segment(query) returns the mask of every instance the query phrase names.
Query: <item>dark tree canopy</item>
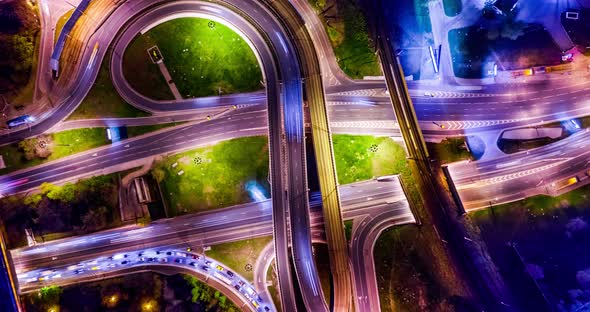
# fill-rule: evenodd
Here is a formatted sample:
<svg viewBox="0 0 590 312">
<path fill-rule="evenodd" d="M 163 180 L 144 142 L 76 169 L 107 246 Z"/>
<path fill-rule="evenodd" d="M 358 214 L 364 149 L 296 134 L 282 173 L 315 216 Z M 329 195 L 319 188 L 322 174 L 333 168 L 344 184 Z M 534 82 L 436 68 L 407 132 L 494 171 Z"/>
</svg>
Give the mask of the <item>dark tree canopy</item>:
<svg viewBox="0 0 590 312">
<path fill-rule="evenodd" d="M 0 55 L 3 55 L 0 59 L 0 93 L 4 93 L 15 90 L 25 85 L 28 81 L 31 74 L 32 61 L 35 45 L 35 39 L 40 27 L 37 15 L 27 1 L 10 1 L 0 4 Z"/>
</svg>

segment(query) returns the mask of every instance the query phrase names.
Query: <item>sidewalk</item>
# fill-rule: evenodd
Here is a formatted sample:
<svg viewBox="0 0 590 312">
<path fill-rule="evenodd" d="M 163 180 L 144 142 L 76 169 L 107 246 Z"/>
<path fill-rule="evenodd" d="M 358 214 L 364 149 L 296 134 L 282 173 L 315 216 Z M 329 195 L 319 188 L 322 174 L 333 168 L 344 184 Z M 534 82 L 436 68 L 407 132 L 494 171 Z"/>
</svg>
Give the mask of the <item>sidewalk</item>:
<svg viewBox="0 0 590 312">
<path fill-rule="evenodd" d="M 181 100 L 183 99 L 171 76 L 165 65 L 163 61 L 159 61 L 158 64 L 159 68 L 167 83 L 176 100 Z"/>
</svg>

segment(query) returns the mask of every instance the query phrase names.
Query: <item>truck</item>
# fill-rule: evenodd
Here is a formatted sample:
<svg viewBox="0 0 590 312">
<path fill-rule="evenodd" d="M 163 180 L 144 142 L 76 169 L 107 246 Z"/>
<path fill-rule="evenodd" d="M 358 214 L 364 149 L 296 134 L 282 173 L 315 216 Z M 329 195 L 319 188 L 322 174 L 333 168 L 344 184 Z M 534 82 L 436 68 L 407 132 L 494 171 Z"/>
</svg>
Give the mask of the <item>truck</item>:
<svg viewBox="0 0 590 312">
<path fill-rule="evenodd" d="M 552 184 L 553 188 L 554 186 L 556 190 L 560 190 L 570 186 L 578 182 L 579 182 L 579 180 L 576 175 L 575 177 L 572 177 L 558 181 Z"/>
</svg>

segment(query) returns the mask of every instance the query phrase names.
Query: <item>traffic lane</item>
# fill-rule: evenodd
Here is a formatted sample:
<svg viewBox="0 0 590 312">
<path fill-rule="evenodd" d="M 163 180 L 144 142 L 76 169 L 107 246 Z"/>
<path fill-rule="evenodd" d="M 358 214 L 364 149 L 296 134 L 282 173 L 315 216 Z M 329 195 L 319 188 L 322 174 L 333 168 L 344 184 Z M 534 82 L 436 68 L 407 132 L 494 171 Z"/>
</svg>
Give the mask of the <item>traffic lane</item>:
<svg viewBox="0 0 590 312">
<path fill-rule="evenodd" d="M 200 107 L 210 107 L 236 105 L 240 103 L 255 104 L 266 99 L 266 92 L 258 92 L 221 96 L 217 96 L 169 101 L 159 101 L 148 98 L 140 94 L 130 86 L 124 76 L 122 55 L 131 41 L 136 37 L 137 33 L 144 31 L 146 25 L 152 25 L 158 21 L 176 16 L 180 17 L 198 13 L 208 15 L 215 19 L 219 19 L 231 24 L 242 36 L 253 48 L 262 69 L 265 80 L 275 76 L 269 72 L 274 68 L 272 58 L 265 48 L 266 43 L 253 27 L 246 22 L 242 17 L 231 11 L 212 4 L 200 3 L 184 4 L 180 3 L 171 5 L 161 4 L 157 10 L 148 11 L 133 21 L 117 39 L 111 61 L 113 65 L 112 75 L 113 83 L 118 92 L 131 104 L 149 111 L 156 112 L 188 110 Z M 275 80 L 270 80 L 272 84 Z"/>
<path fill-rule="evenodd" d="M 184 228 L 156 229 L 144 232 L 140 235 L 128 235 L 124 232 L 107 240 L 103 240 L 84 247 L 76 247 L 68 246 L 69 250 L 61 250 L 56 247 L 48 251 L 42 250 L 42 253 L 36 256 L 20 253 L 16 250 L 11 251 L 15 260 L 14 264 L 17 272 L 21 272 L 46 267 L 64 266 L 74 264 L 91 259 L 116 253 L 132 248 L 161 248 L 172 247 L 185 248 L 189 246 L 203 246 L 212 245 L 254 237 L 272 235 L 271 214 L 267 214 L 251 218 L 241 216 L 234 218 L 221 217 L 226 220 L 216 225 L 199 225 L 187 224 Z M 322 218 L 318 213 L 314 213 L 313 226 L 321 226 Z M 353 211 L 344 218 L 352 218 L 358 216 Z M 358 215 L 367 215 L 367 211 L 358 210 Z M 409 211 L 396 211 L 400 214 L 404 214 Z M 392 208 L 383 208 L 387 210 Z"/>
<path fill-rule="evenodd" d="M 515 172 L 534 171 L 543 167 L 577 158 L 584 157 L 590 153 L 585 147 L 590 143 L 590 132 L 581 131 L 577 133 L 554 143 L 527 151 L 511 154 L 507 154 L 501 157 L 489 160 L 470 162 L 462 162 L 449 165 L 449 169 L 456 183 L 460 184 L 493 177 L 517 173 Z"/>
<path fill-rule="evenodd" d="M 151 125 L 179 122 L 187 122 L 204 121 L 209 116 L 213 116 L 221 114 L 228 111 L 228 108 L 207 108 L 193 112 L 193 111 L 187 113 L 183 112 L 163 115 L 155 115 L 147 117 L 121 118 L 112 118 L 90 119 L 73 120 L 61 122 L 50 129 L 50 132 L 56 132 L 74 129 L 85 128 L 108 127 L 129 127 Z"/>
<path fill-rule="evenodd" d="M 445 92 L 458 95 L 467 94 L 470 96 L 493 97 L 505 97 L 510 96 L 518 99 L 537 94 L 558 94 L 563 95 L 569 92 L 579 90 L 586 90 L 589 85 L 587 81 L 578 77 L 572 78 L 568 77 L 563 79 L 550 79 L 538 81 L 532 81 L 525 83 L 518 82 L 507 84 L 499 84 L 480 86 L 475 86 L 469 87 L 473 90 L 467 90 L 462 86 L 436 86 L 424 83 L 423 81 L 406 81 L 409 91 L 422 90 L 432 92 Z M 326 92 L 332 94 L 337 93 L 358 91 L 366 89 L 385 89 L 386 85 L 384 80 L 356 80 L 350 83 L 340 85 L 330 86 L 326 87 Z M 425 95 L 419 95 L 417 96 L 412 96 L 412 99 L 419 99 Z M 455 96 L 457 100 L 461 101 L 463 97 Z"/>
<path fill-rule="evenodd" d="M 26 247 L 12 250 L 11 254 L 17 267 L 34 265 L 41 266 L 47 264 L 59 263 L 67 259 L 66 255 L 77 256 L 84 259 L 87 252 L 105 246 L 107 250 L 125 248 L 131 243 L 138 245 L 146 244 L 156 239 L 164 241 L 174 240 L 181 238 L 191 237 L 200 233 L 230 227 L 246 226 L 250 224 L 260 224 L 271 221 L 271 201 L 267 200 L 262 202 L 245 204 L 205 213 L 182 216 L 170 219 L 155 221 L 146 227 L 132 226 L 99 232 L 79 237 L 68 238 L 50 242 L 31 247 Z M 403 199 L 403 195 L 393 182 L 385 182 L 369 181 L 356 184 L 341 186 L 342 201 L 344 209 L 343 217 L 347 219 L 362 215 L 374 213 L 381 213 L 380 209 L 374 208 L 385 203 Z M 314 199 L 312 207 L 313 223 L 317 224 L 321 222 L 321 201 Z M 357 189 L 363 190 L 363 194 L 358 193 Z M 58 259 L 52 260 L 53 256 Z"/>
<path fill-rule="evenodd" d="M 356 227 L 353 232 L 351 246 L 351 260 L 353 271 L 353 278 L 355 293 L 355 301 L 357 310 L 362 311 L 379 311 L 379 294 L 377 286 L 373 254 L 374 246 L 378 237 L 382 231 L 389 227 L 396 225 L 407 224 L 415 222 L 414 218 L 410 211 L 407 201 L 396 202 L 397 208 L 406 210 L 406 215 L 397 215 L 391 211 L 372 217 L 368 216 L 364 218 L 355 220 Z"/>
<path fill-rule="evenodd" d="M 235 110 L 224 116 L 197 124 L 182 127 L 144 137 L 126 140 L 71 156 L 34 167 L 17 171 L 0 177 L 0 190 L 7 191 L 1 186 L 23 179 L 28 179 L 26 183 L 8 190 L 14 192 L 31 187 L 33 181 L 39 182 L 45 178 L 58 174 L 70 173 L 71 175 L 90 170 L 79 167 L 95 165 L 99 162 L 106 162 L 111 163 L 115 160 L 122 164 L 124 160 L 144 158 L 149 154 L 160 154 L 190 146 L 205 146 L 207 142 L 211 143 L 220 141 L 224 138 L 242 137 L 254 133 L 267 134 L 266 128 L 266 110 L 261 107 L 251 107 L 241 110 Z"/>
<path fill-rule="evenodd" d="M 225 268 L 226 266 L 201 254 L 189 253 L 176 249 L 168 249 L 160 253 L 153 250 L 140 249 L 136 250 L 130 249 L 124 254 L 118 254 L 122 259 L 114 259 L 115 255 L 108 257 L 99 257 L 88 263 L 80 264 L 73 268 L 61 267 L 53 268 L 51 273 L 34 271 L 21 274 L 21 283 L 28 285 L 22 291 L 30 292 L 44 286 L 46 279 L 50 284 L 63 286 L 71 284 L 82 278 L 101 279 L 118 275 L 120 271 L 131 273 L 132 268 L 142 271 L 152 267 L 156 268 L 160 267 L 169 272 L 184 273 L 195 275 L 206 282 L 211 284 L 238 302 L 242 302 L 242 308 L 248 308 L 252 311 L 262 311 L 268 302 L 259 297 L 247 280 L 238 274 L 233 272 L 229 273 Z M 27 282 L 28 276 L 41 276 L 44 280 L 40 282 Z M 216 280 L 218 283 L 211 283 L 211 279 Z"/>
<path fill-rule="evenodd" d="M 581 181 L 571 187 L 578 187 L 587 184 L 588 180 L 586 173 L 590 163 L 590 158 L 587 154 L 586 156 L 561 163 L 545 170 L 528 175 L 513 178 L 509 180 L 487 181 L 483 183 L 464 184 L 456 186 L 460 197 L 466 209 L 472 209 L 481 208 L 522 199 L 539 194 L 554 195 L 560 191 L 559 186 L 554 186 L 553 183 L 576 176 Z"/>
<path fill-rule="evenodd" d="M 253 283 L 256 291 L 272 305 L 275 310 L 276 308 L 269 292 L 267 286 L 267 273 L 273 260 L 275 259 L 274 250 L 274 243 L 271 241 L 265 246 L 259 254 L 253 269 L 254 282 Z"/>
</svg>

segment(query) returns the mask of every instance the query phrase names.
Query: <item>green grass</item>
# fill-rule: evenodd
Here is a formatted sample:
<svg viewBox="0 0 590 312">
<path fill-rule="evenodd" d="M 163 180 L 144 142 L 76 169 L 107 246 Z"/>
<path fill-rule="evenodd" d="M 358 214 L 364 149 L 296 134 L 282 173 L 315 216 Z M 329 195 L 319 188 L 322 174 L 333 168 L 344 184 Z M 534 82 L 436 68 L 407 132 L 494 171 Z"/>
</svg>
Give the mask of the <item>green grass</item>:
<svg viewBox="0 0 590 312">
<path fill-rule="evenodd" d="M 259 65 L 253 52 L 248 45 L 240 36 L 224 25 L 215 22 L 213 28 L 209 27 L 209 20 L 198 18 L 179 18 L 157 26 L 146 33 L 135 38 L 128 47 L 124 55 L 124 73 L 130 84 L 140 93 L 155 99 L 174 99 L 166 82 L 157 65 L 152 63 L 147 51 L 150 47 L 157 45 L 163 56 L 163 61 L 182 96 L 187 98 L 217 95 L 219 90 L 224 94 L 253 91 L 261 89 L 262 74 Z"/>
<path fill-rule="evenodd" d="M 374 53 L 372 41 L 370 40 L 365 18 L 357 1 L 339 0 L 308 0 L 315 9 L 323 23 L 331 43 L 340 68 L 350 77 L 356 79 L 361 79 L 365 76 L 377 76 L 381 75 L 381 71 L 377 56 Z"/>
<path fill-rule="evenodd" d="M 80 129 L 68 130 L 49 134 L 53 141 L 52 147 L 53 151 L 49 158 L 43 159 L 36 158 L 28 161 L 24 158 L 23 152 L 18 149 L 17 144 L 12 144 L 0 146 L 0 154 L 3 158 L 7 168 L 0 169 L 0 175 L 6 174 L 13 171 L 42 164 L 46 162 L 55 160 L 101 146 L 106 145 L 111 143 L 106 136 L 106 128 L 82 128 Z M 131 127 L 127 127 L 128 137 L 132 137 L 159 130 L 165 128 L 182 124 L 181 122 Z"/>
<path fill-rule="evenodd" d="M 443 0 L 444 11 L 447 16 L 451 17 L 456 16 L 461 12 L 462 8 L 462 4 L 461 0 Z"/>
<path fill-rule="evenodd" d="M 346 238 L 349 243 L 352 237 L 353 224 L 353 220 L 346 220 L 348 221 L 344 221 L 344 227 Z"/>
<path fill-rule="evenodd" d="M 360 135 L 333 135 L 334 154 L 338 176 L 338 181 L 340 185 L 367 180 L 376 177 L 401 173 L 406 167 L 406 155 L 403 147 L 389 138 Z"/>
<path fill-rule="evenodd" d="M 267 181 L 269 161 L 267 137 L 262 136 L 233 139 L 212 146 L 193 150 L 172 156 L 156 164 L 152 173 L 161 184 L 162 191 L 165 198 L 170 216 L 205 211 L 250 202 L 251 200 L 245 189 L 245 183 L 255 181 L 268 190 L 269 188 Z M 185 174 L 177 175 L 182 170 Z M 172 167 L 174 163 L 178 163 L 176 167 Z M 199 164 L 195 163 L 200 160 Z"/>
<path fill-rule="evenodd" d="M 9 97 L 7 100 L 15 105 L 25 105 L 30 104 L 33 100 L 36 85 L 37 69 L 39 56 L 40 44 L 40 39 L 41 33 L 40 31 L 35 35 L 34 42 L 35 40 L 34 50 L 31 59 L 31 65 L 29 79 L 26 85 L 19 89 L 16 94 L 13 98 Z"/>
<path fill-rule="evenodd" d="M 376 271 L 378 275 L 377 280 L 381 310 L 385 312 L 402 311 L 456 311 L 457 307 L 448 301 L 451 296 L 443 286 L 445 281 L 440 279 L 436 275 L 436 265 L 430 258 L 429 247 L 421 245 L 423 241 L 423 235 L 417 226 L 405 225 L 386 230 L 379 236 L 373 251 Z"/>
<path fill-rule="evenodd" d="M 247 271 L 246 267 L 249 263 L 253 268 L 259 255 L 263 248 L 272 241 L 272 236 L 268 236 L 266 237 L 262 237 L 226 243 L 211 246 L 211 250 L 205 252 L 206 256 L 221 262 L 233 271 L 241 275 L 249 281 L 254 281 L 253 270 Z"/>
<path fill-rule="evenodd" d="M 74 12 L 74 9 L 71 9 L 61 16 L 56 23 L 55 31 L 54 36 L 54 46 L 57 41 L 60 34 L 65 24 Z"/>
<path fill-rule="evenodd" d="M 110 49 L 103 61 L 98 75 L 93 87 L 75 111 L 69 116 L 67 120 L 91 119 L 111 117 L 115 118 L 138 117 L 143 117 L 151 115 L 134 107 L 124 101 L 119 95 L 112 83 L 109 72 L 111 55 Z"/>
<path fill-rule="evenodd" d="M 494 205 L 489 209 L 478 210 L 470 214 L 473 218 L 482 220 L 488 218 L 514 220 L 514 209 L 524 210 L 531 220 L 536 217 L 557 211 L 566 206 L 576 209 L 581 209 L 590 205 L 590 186 L 587 185 L 555 197 L 540 195 L 534 196 L 515 202 L 499 205 Z"/>
<path fill-rule="evenodd" d="M 0 153 L 3 157 L 7 168 L 0 169 L 0 175 L 13 171 L 28 167 L 34 166 L 87 150 L 93 148 L 103 145 L 108 144 L 104 128 L 84 128 L 54 133 L 49 136 L 53 138 L 53 152 L 47 159 L 35 159 L 28 161 L 23 158 L 23 154 L 15 144 L 0 146 Z"/>
<path fill-rule="evenodd" d="M 444 140 L 439 143 L 427 143 L 427 145 L 430 155 L 434 158 L 438 160 L 442 163 L 449 163 L 464 160 L 474 159 L 468 150 L 467 151 L 465 140 L 464 138 L 450 138 Z"/>
<path fill-rule="evenodd" d="M 276 285 L 278 285 L 278 280 L 276 276 L 277 276 L 274 267 L 275 269 L 275 264 L 274 259 L 271 265 L 270 265 L 268 270 L 267 273 L 267 281 L 272 281 L 272 285 L 268 286 L 267 288 L 270 295 L 277 310 L 278 311 L 282 311 L 279 291 Z"/>
<path fill-rule="evenodd" d="M 52 134 L 54 142 L 54 147 L 52 155 L 48 159 L 48 161 L 57 159 L 84 151 L 110 143 L 108 142 L 104 128 L 85 128 L 81 129 L 76 129 L 59 132 Z"/>
</svg>

